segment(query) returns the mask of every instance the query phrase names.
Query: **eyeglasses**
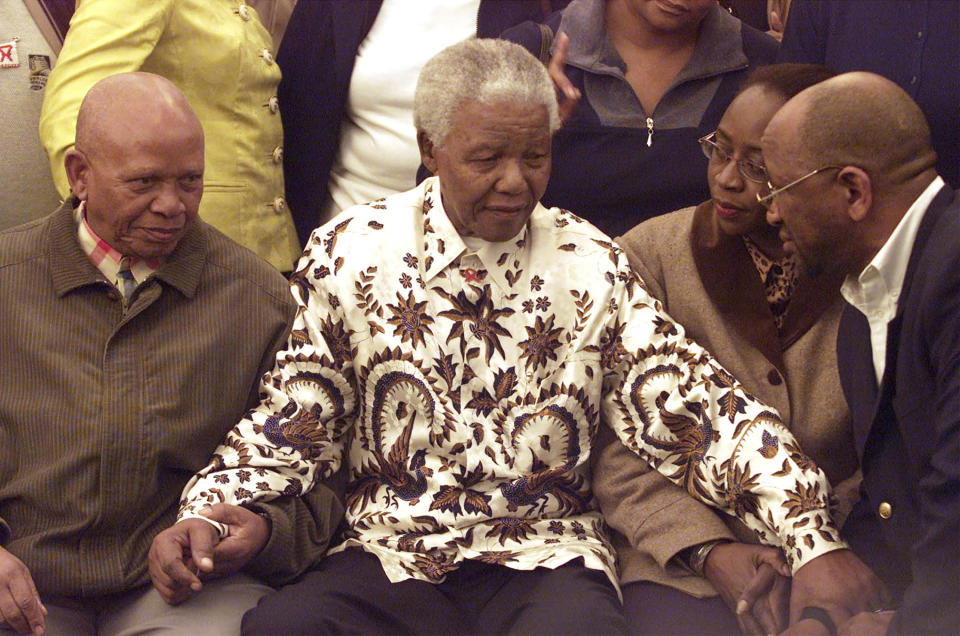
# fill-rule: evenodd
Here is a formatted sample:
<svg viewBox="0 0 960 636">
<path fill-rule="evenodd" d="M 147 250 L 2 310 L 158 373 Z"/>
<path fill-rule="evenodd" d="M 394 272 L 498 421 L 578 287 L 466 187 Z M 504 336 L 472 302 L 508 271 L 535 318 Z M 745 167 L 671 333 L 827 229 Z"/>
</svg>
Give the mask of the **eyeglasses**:
<svg viewBox="0 0 960 636">
<path fill-rule="evenodd" d="M 785 191 L 818 174 L 824 171 L 834 169 L 840 169 L 845 166 L 831 165 L 818 168 L 795 180 L 780 188 L 775 188 L 767 179 L 767 187 L 771 190 L 768 194 L 761 196 L 758 192 L 757 197 L 758 203 L 768 210 L 772 205 L 774 198 Z"/>
<path fill-rule="evenodd" d="M 733 158 L 732 152 L 719 145 L 716 141 L 716 131 L 715 131 L 697 140 L 705 156 L 710 160 L 717 160 L 720 164 L 725 164 Z M 745 159 L 741 159 L 735 161 L 739 173 L 746 179 L 759 183 L 766 181 L 766 172 L 764 164 Z"/>
</svg>

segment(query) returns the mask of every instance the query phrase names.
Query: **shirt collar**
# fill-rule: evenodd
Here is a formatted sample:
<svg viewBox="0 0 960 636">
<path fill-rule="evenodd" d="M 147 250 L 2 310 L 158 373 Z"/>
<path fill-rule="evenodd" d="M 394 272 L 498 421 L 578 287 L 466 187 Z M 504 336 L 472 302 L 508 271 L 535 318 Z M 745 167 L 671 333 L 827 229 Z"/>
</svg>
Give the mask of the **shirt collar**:
<svg viewBox="0 0 960 636">
<path fill-rule="evenodd" d="M 526 248 L 529 232 L 529 220 L 516 236 L 506 241 L 498 242 L 483 241 L 478 250 L 471 250 L 460 236 L 447 215 L 441 199 L 439 177 L 433 177 L 424 183 L 424 192 L 422 222 L 422 251 L 419 255 L 423 280 L 427 284 L 439 273 L 452 264 L 465 253 L 475 253 L 491 277 L 504 293 L 509 293 L 511 289 L 507 278 L 515 278 L 525 266 L 530 253 Z M 542 205 L 538 202 L 533 215 L 541 211 Z"/>
<path fill-rule="evenodd" d="M 941 177 L 937 176 L 918 197 L 908 209 L 884 244 L 871 261 L 856 278 L 848 277 L 842 288 L 844 297 L 848 299 L 855 298 L 860 303 L 866 302 L 876 295 L 881 294 L 886 296 L 895 304 L 900 295 L 914 242 L 924 215 L 932 200 L 945 184 Z M 849 301 L 856 306 L 857 302 Z"/>
<path fill-rule="evenodd" d="M 74 216 L 78 229 L 78 240 L 83 251 L 104 276 L 110 281 L 116 282 L 121 260 L 124 256 L 96 234 L 87 221 L 85 211 L 85 200 L 74 210 Z M 162 261 L 155 259 L 146 260 L 135 257 L 129 257 L 131 273 L 138 284 L 145 280 L 160 267 Z"/>
</svg>

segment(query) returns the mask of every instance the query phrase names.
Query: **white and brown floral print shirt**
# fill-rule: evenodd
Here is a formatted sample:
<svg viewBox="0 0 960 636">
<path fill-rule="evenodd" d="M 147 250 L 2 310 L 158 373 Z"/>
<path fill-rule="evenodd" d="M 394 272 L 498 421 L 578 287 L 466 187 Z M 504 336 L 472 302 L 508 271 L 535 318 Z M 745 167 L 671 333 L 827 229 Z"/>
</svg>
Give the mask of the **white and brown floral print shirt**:
<svg viewBox="0 0 960 636">
<path fill-rule="evenodd" d="M 754 399 L 671 320 L 630 270 L 624 254 L 606 236 L 568 212 L 537 206 L 525 229 L 511 241 L 466 246 L 443 211 L 436 177 L 410 191 L 349 210 L 314 232 L 290 284 L 300 308 L 287 346 L 261 385 L 262 403 L 231 431 L 208 465 L 185 488 L 181 517 L 195 517 L 204 505 L 219 502 L 246 504 L 299 493 L 338 470 L 345 453 L 349 463 L 345 541 L 334 550 L 359 547 L 378 556 L 389 579 L 439 581 L 466 558 L 522 569 L 557 566 L 580 557 L 587 567 L 604 570 L 616 585 L 615 559 L 591 493 L 590 453 L 599 425 L 610 425 L 626 444 L 699 499 L 739 516 L 767 542 L 783 548 L 794 568 L 842 544 L 827 511 L 828 479 L 802 452 L 775 412 Z"/>
</svg>

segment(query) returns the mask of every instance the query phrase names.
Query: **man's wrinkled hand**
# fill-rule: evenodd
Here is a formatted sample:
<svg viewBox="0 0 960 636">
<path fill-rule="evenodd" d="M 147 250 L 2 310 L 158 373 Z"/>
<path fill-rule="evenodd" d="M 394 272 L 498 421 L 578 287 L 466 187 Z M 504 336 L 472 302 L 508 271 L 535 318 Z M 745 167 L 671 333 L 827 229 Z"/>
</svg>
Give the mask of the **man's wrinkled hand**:
<svg viewBox="0 0 960 636">
<path fill-rule="evenodd" d="M 790 623 L 796 623 L 805 607 L 817 607 L 825 610 L 836 625 L 840 625 L 856 614 L 887 606 L 889 595 L 880 579 L 850 550 L 842 549 L 826 553 L 805 564 L 794 574 L 790 604 Z"/>
<path fill-rule="evenodd" d="M 773 547 L 732 542 L 718 544 L 710 552 L 704 565 L 704 575 L 711 582 L 730 609 L 735 612 L 741 631 L 751 636 L 778 633 L 786 627 L 788 617 L 790 582 L 790 570 L 781 552 Z"/>
<path fill-rule="evenodd" d="M 217 504 L 200 511 L 208 519 L 228 525 L 228 535 L 221 540 L 215 527 L 209 522 L 195 518 L 181 521 L 156 536 L 149 552 L 149 570 L 154 586 L 166 602 L 174 605 L 183 602 L 202 589 L 202 580 L 229 575 L 239 570 L 263 548 L 269 538 L 270 530 L 268 523 L 259 515 L 243 507 L 225 504 Z"/>
<path fill-rule="evenodd" d="M 47 611 L 43 605 L 28 568 L 15 555 L 0 547 L 0 628 L 5 627 L 13 630 L 20 634 L 34 634 L 39 635 L 45 633 L 45 618 Z"/>
<path fill-rule="evenodd" d="M 215 547 L 213 557 L 215 566 L 214 575 L 223 576 L 238 571 L 260 552 L 269 539 L 271 530 L 266 520 L 256 513 L 243 507 L 225 504 L 217 504 L 200 512 L 207 518 L 227 525 L 229 533 Z"/>
<path fill-rule="evenodd" d="M 202 589 L 201 575 L 214 571 L 213 550 L 220 537 L 217 530 L 212 524 L 200 519 L 193 518 L 181 521 L 157 535 L 154 539 L 149 552 L 148 561 L 149 571 L 154 587 L 167 603 L 175 605 L 183 602 Z"/>
<path fill-rule="evenodd" d="M 571 82 L 563 70 L 566 62 L 569 45 L 569 38 L 566 33 L 560 32 L 557 37 L 555 50 L 547 67 L 548 72 L 559 95 L 559 116 L 562 123 L 566 123 L 574 113 L 581 97 L 581 92 Z"/>
</svg>

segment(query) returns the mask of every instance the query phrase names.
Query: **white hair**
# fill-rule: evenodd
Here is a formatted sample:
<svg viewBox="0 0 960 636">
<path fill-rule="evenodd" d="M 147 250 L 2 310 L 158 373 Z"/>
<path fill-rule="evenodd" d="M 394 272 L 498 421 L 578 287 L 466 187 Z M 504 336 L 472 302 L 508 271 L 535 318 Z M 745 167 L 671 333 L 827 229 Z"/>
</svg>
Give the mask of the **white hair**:
<svg viewBox="0 0 960 636">
<path fill-rule="evenodd" d="M 419 75 L 414 98 L 414 125 L 436 144 L 442 145 L 453 126 L 453 120 L 460 106 L 467 102 L 488 104 L 507 102 L 525 105 L 543 105 L 547 109 L 551 134 L 557 130 L 560 124 L 555 89 L 544 65 L 520 45 L 502 39 L 469 39 L 446 48 L 429 60 Z"/>
</svg>

